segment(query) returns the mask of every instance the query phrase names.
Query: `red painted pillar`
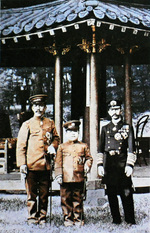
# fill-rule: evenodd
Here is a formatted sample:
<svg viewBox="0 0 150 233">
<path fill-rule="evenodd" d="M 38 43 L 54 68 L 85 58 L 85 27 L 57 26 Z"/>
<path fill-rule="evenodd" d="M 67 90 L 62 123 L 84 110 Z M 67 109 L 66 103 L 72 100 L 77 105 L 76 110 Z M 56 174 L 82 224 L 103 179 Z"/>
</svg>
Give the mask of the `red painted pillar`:
<svg viewBox="0 0 150 233">
<path fill-rule="evenodd" d="M 132 106 L 131 95 L 131 70 L 130 59 L 130 55 L 131 54 L 127 53 L 125 55 L 125 65 L 124 63 L 125 71 L 125 119 L 126 123 L 130 124 L 131 126 L 132 124 L 132 109 L 131 104 Z"/>
</svg>

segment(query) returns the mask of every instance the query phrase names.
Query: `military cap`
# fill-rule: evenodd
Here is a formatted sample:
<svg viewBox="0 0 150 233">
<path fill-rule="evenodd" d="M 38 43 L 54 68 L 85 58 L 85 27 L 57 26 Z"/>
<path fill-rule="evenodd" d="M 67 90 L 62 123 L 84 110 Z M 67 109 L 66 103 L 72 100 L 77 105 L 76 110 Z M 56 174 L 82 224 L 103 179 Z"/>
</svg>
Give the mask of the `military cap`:
<svg viewBox="0 0 150 233">
<path fill-rule="evenodd" d="M 37 94 L 32 96 L 29 98 L 29 99 L 32 104 L 37 103 L 45 103 L 47 98 L 47 95 L 45 94 Z"/>
<path fill-rule="evenodd" d="M 112 108 L 121 107 L 122 103 L 121 101 L 117 100 L 111 100 L 108 104 L 108 108 Z"/>
<path fill-rule="evenodd" d="M 70 121 L 69 121 L 63 124 L 63 127 L 67 130 L 79 130 L 79 126 L 81 122 L 78 120 L 72 120 Z"/>
</svg>

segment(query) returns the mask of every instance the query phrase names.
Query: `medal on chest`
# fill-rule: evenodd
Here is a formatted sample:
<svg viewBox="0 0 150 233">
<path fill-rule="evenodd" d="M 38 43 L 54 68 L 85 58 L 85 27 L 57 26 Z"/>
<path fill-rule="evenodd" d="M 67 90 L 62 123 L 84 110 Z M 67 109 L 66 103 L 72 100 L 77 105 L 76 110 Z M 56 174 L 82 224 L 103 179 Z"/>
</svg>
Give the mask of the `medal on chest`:
<svg viewBox="0 0 150 233">
<path fill-rule="evenodd" d="M 117 130 L 119 131 L 114 135 L 115 140 L 126 140 L 124 139 L 128 138 L 129 134 L 129 125 L 123 125 L 121 129 Z"/>
<path fill-rule="evenodd" d="M 117 141 L 122 139 L 122 135 L 118 132 L 114 135 L 115 140 L 117 140 Z"/>
<path fill-rule="evenodd" d="M 115 125 L 112 129 L 113 132 L 117 131 L 117 127 Z"/>
<path fill-rule="evenodd" d="M 47 140 L 47 144 L 50 145 L 51 143 L 52 138 L 52 134 L 50 132 L 46 132 L 45 136 Z"/>
</svg>

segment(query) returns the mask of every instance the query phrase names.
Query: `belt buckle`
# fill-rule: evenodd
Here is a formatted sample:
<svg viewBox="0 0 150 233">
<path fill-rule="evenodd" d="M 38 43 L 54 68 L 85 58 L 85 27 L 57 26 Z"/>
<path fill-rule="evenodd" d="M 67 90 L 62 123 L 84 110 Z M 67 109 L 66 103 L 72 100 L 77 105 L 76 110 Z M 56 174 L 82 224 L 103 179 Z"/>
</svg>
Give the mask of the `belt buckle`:
<svg viewBox="0 0 150 233">
<path fill-rule="evenodd" d="M 109 150 L 109 155 L 111 156 L 115 156 L 113 155 L 117 154 L 119 155 L 120 154 L 119 150 L 111 150 L 110 152 Z"/>
<path fill-rule="evenodd" d="M 110 152 L 109 150 L 109 155 L 112 156 L 116 155 L 115 154 L 115 150 L 111 150 Z"/>
<path fill-rule="evenodd" d="M 118 151 L 117 149 L 116 152 L 119 156 L 120 152 L 119 149 Z"/>
</svg>

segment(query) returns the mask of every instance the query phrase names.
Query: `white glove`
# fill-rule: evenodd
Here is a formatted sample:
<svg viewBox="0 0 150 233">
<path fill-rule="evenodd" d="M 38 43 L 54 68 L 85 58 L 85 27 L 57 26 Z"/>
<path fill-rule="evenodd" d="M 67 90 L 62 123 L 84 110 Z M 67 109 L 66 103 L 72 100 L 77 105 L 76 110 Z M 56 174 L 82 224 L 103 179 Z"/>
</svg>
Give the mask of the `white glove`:
<svg viewBox="0 0 150 233">
<path fill-rule="evenodd" d="M 85 163 L 84 168 L 85 173 L 89 173 L 90 171 L 90 170 L 89 166 Z"/>
<path fill-rule="evenodd" d="M 20 168 L 20 173 L 27 174 L 27 165 L 21 165 Z"/>
<path fill-rule="evenodd" d="M 56 155 L 56 151 L 54 147 L 51 145 L 48 147 L 47 153 Z"/>
<path fill-rule="evenodd" d="M 126 166 L 125 169 L 125 173 L 127 177 L 131 176 L 133 172 L 133 168 L 129 166 Z"/>
<path fill-rule="evenodd" d="M 25 173 L 21 173 L 21 181 L 25 181 L 26 177 L 26 174 Z"/>
<path fill-rule="evenodd" d="M 98 166 L 98 175 L 103 177 L 104 175 L 104 167 L 102 166 Z"/>
<path fill-rule="evenodd" d="M 57 183 L 61 185 L 63 181 L 62 179 L 62 175 L 60 175 L 56 177 Z"/>
</svg>

